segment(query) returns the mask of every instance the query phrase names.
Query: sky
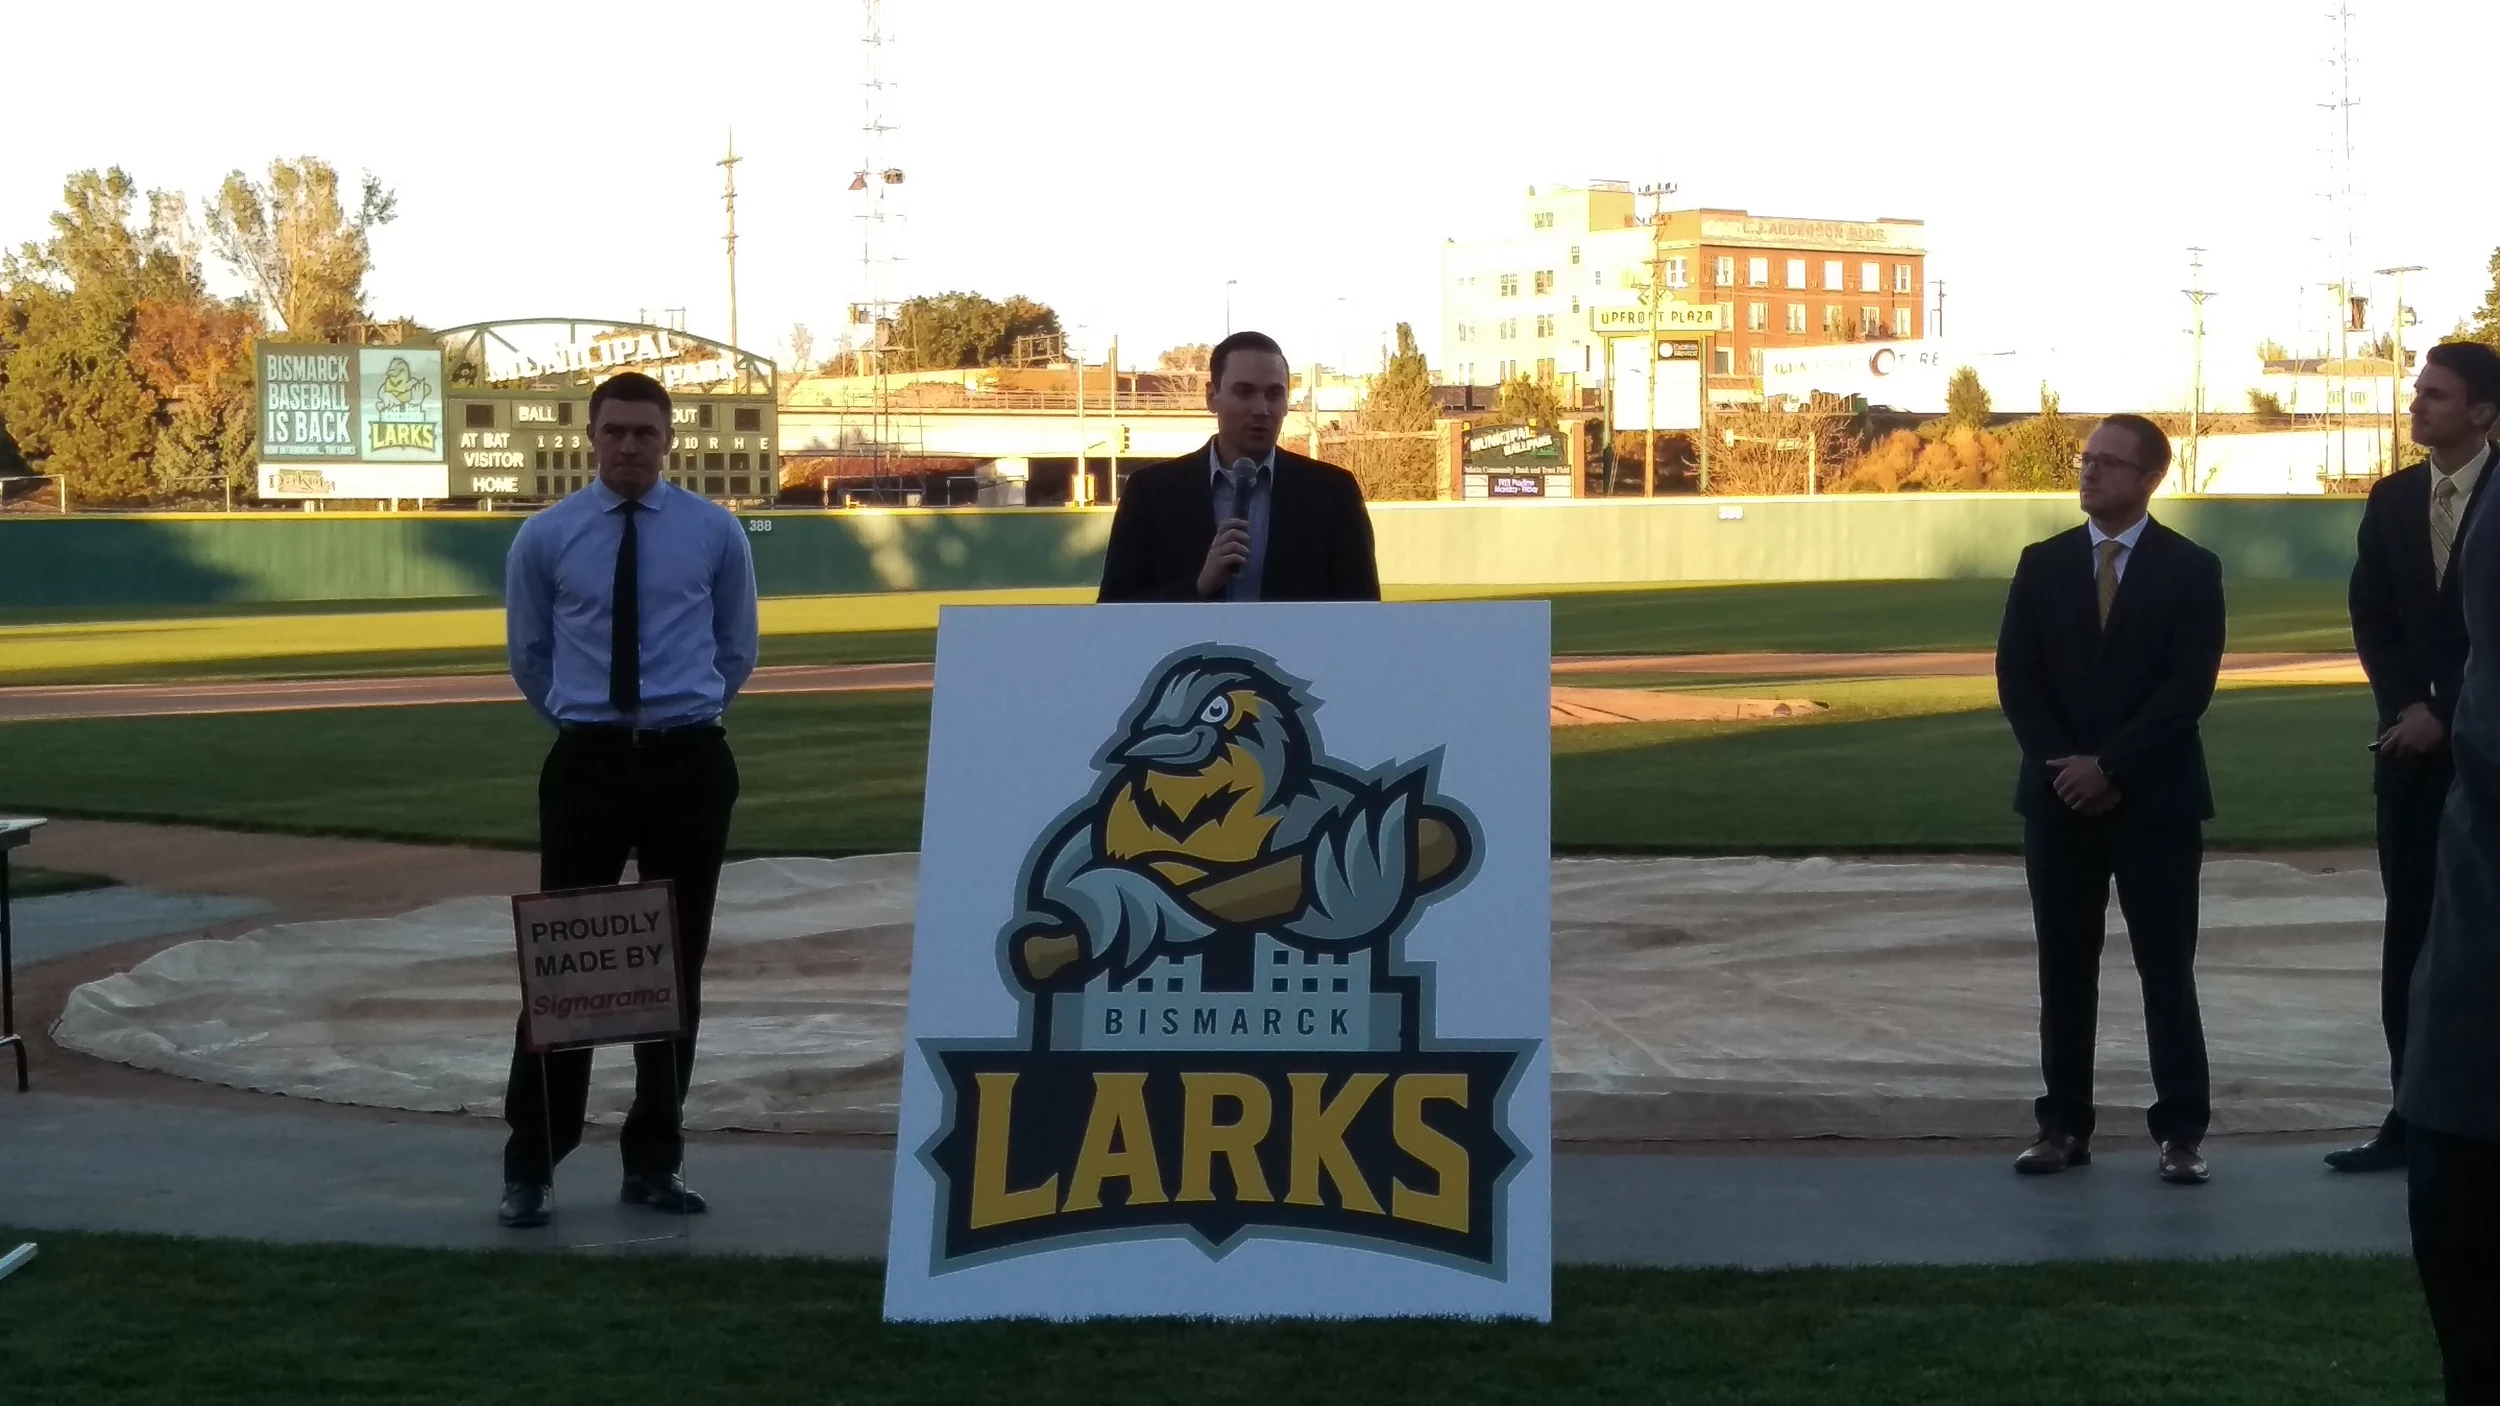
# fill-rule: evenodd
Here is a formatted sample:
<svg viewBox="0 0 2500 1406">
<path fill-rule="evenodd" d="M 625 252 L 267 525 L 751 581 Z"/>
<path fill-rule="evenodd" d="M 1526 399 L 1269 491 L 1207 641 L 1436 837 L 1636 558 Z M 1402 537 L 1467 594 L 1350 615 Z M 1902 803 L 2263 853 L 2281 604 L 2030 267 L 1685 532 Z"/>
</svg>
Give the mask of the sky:
<svg viewBox="0 0 2500 1406">
<path fill-rule="evenodd" d="M 1527 187 L 1604 178 L 1677 183 L 1677 202 L 1798 218 L 1923 218 L 1954 346 L 2027 352 L 2155 410 L 2183 404 L 2189 378 L 2188 246 L 2206 249 L 2208 404 L 2237 396 L 2261 338 L 2317 343 L 2327 319 L 2337 72 L 2330 0 L 2095 0 L 2083 3 L 1590 0 L 1567 6 L 1400 0 L 1274 0 L 1255 8 L 1136 0 L 884 0 L 882 165 L 903 169 L 883 296 L 962 289 L 1049 302 L 1089 356 L 1151 366 L 1162 347 L 1220 337 L 1227 319 L 1275 334 L 1299 360 L 1371 364 L 1401 319 L 1437 352 L 1441 242 L 1515 232 Z M 42 238 L 67 173 L 118 164 L 142 186 L 210 194 L 228 171 L 303 153 L 379 177 L 398 194 L 400 218 L 375 233 L 371 305 L 433 325 L 543 315 L 621 318 L 681 306 L 693 332 L 728 333 L 720 156 L 736 131 L 740 342 L 782 356 L 795 322 L 830 348 L 867 284 L 853 176 L 869 142 L 858 0 L 699 6 L 504 0 L 484 25 L 398 7 L 233 1 L 219 6 L 28 6 L 9 21 L 15 51 L 89 58 L 15 67 L 12 133 L 0 147 L 0 243 Z M 2473 0 L 2350 0 L 2354 271 L 2418 263 L 2405 288 L 2426 333 L 2443 333 L 2479 302 L 2500 228 L 2492 139 L 2500 118 L 2481 57 L 2500 50 L 2500 6 Z"/>
</svg>

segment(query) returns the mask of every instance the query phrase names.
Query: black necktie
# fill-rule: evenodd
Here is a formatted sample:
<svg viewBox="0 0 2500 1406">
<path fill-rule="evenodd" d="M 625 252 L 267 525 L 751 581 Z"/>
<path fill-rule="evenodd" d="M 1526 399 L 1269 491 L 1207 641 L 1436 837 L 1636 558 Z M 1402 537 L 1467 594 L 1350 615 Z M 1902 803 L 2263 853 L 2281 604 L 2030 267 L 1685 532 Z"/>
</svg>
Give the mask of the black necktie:
<svg viewBox="0 0 2500 1406">
<path fill-rule="evenodd" d="M 637 518 L 638 502 L 627 499 L 620 507 L 623 523 L 614 573 L 609 701 L 619 714 L 630 721 L 640 702 Z"/>
</svg>

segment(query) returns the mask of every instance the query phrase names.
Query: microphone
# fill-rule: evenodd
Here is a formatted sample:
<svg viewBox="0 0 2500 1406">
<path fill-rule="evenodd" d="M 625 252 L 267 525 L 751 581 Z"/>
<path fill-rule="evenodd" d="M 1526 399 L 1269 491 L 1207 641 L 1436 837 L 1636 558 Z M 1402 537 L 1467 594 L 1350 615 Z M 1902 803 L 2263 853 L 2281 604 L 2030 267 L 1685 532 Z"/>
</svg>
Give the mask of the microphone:
<svg viewBox="0 0 2500 1406">
<path fill-rule="evenodd" d="M 1251 494 L 1258 466 L 1251 459 L 1245 457 L 1235 460 L 1228 471 L 1233 490 L 1230 519 L 1247 521 L 1250 515 Z"/>
</svg>

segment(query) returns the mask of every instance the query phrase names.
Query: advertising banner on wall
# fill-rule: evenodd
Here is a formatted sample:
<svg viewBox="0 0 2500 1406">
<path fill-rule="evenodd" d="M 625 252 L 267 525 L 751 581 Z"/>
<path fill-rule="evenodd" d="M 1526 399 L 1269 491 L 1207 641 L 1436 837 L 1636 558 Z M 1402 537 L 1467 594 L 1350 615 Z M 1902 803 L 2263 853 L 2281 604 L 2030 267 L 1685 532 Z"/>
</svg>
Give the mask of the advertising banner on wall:
<svg viewBox="0 0 2500 1406">
<path fill-rule="evenodd" d="M 259 348 L 260 450 L 262 459 L 353 459 L 357 457 L 355 352 L 338 346 L 264 344 Z"/>
<path fill-rule="evenodd" d="M 1544 604 L 1135 606 L 945 610 L 940 629 L 886 1298 L 888 1317 L 1550 1315 L 1549 624 Z M 1016 727 L 997 725 L 1003 698 L 1015 699 Z"/>
<path fill-rule="evenodd" d="M 444 462 L 442 379 L 442 356 L 439 350 L 407 347 L 360 348 L 358 354 L 361 394 L 359 410 L 362 417 L 361 458 L 368 462 Z"/>
<path fill-rule="evenodd" d="M 349 498 L 356 499 L 439 499 L 449 497 L 451 476 L 447 464 L 407 464 L 317 463 L 275 464 L 263 462 L 258 467 L 258 496 L 265 500 Z"/>
</svg>

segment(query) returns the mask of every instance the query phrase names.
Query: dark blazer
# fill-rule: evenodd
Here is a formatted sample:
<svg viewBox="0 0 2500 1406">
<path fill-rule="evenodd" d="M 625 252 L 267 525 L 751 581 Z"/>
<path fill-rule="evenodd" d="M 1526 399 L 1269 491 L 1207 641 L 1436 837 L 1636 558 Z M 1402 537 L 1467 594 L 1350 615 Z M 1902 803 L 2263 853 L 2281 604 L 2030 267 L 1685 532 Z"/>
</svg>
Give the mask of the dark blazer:
<svg viewBox="0 0 2500 1406">
<path fill-rule="evenodd" d="M 2115 823 L 2192 823 L 2211 818 L 2214 808 L 2198 725 L 2216 686 L 2225 632 L 2221 566 L 2216 555 L 2156 522 L 2148 522 L 2124 569 L 2106 630 L 2098 619 L 2094 556 L 2087 529 L 2080 526 L 2024 549 L 2009 592 L 1996 655 L 1999 699 L 2022 751 L 2014 808 L 2028 818 L 2051 819 L 2075 815 L 2055 794 L 2047 761 L 2072 755 L 2095 755 L 2122 795 L 2110 818 Z"/>
<path fill-rule="evenodd" d="M 1259 598 L 1266 601 L 1379 600 L 1380 594 L 1371 526 L 1356 479 L 1343 469 L 1278 448 L 1275 457 Z M 1196 582 L 1218 527 L 1209 448 L 1203 446 L 1192 454 L 1140 468 L 1128 477 L 1114 517 L 1098 599 L 1103 602 L 1197 600 Z"/>
<path fill-rule="evenodd" d="M 2449 745 L 2456 776 L 2446 797 L 2437 849 L 2436 895 L 2428 934 L 2412 974 L 2406 1049 L 2397 1107 L 2407 1122 L 2476 1140 L 2500 1143 L 2500 1021 L 2492 1017 L 2500 1005 L 2500 867 L 2490 857 L 2500 850 L 2500 652 L 2489 645 L 2500 636 L 2500 513 L 2480 513 L 2459 536 L 2450 576 L 2459 576 L 2466 630 L 2485 644 L 2469 651 L 2457 693 Z"/>
<path fill-rule="evenodd" d="M 2466 529 L 2494 474 L 2487 463 L 2461 513 L 2449 570 L 2443 579 L 2434 580 L 2429 543 L 2429 502 L 2434 470 L 2426 463 L 2418 463 L 2381 479 L 2371 490 L 2358 535 L 2357 553 L 2349 590 L 2349 609 L 2355 646 L 2377 702 L 2378 730 L 2383 733 L 2406 706 L 2423 702 L 2444 726 L 2451 726 L 2467 653 L 2461 570 L 2456 568 Z M 2381 754 L 2376 763 L 2374 785 L 2379 794 L 2401 794 L 2429 770 L 2443 790 L 2447 779 L 2443 758 L 2402 758 Z"/>
</svg>

